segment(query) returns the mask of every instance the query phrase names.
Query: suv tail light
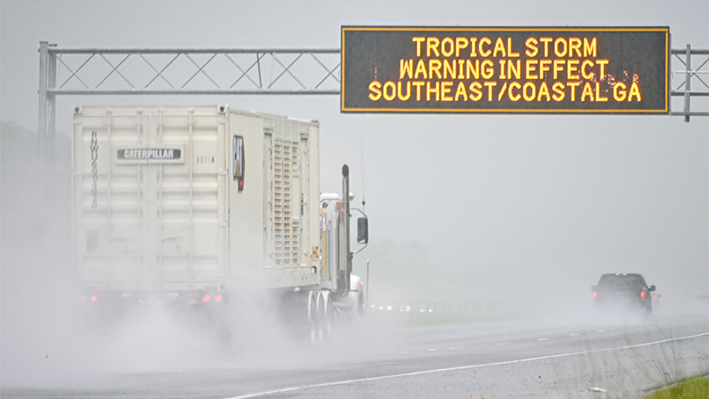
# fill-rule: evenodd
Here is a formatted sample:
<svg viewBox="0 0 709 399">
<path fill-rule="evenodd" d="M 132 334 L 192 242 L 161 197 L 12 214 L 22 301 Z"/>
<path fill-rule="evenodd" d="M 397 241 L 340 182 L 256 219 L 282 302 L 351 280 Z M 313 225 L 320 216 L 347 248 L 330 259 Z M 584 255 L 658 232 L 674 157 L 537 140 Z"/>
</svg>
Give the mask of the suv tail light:
<svg viewBox="0 0 709 399">
<path fill-rule="evenodd" d="M 646 297 L 646 293 L 645 291 L 641 291 L 640 296 L 641 298 L 645 298 Z"/>
<path fill-rule="evenodd" d="M 596 292 L 595 293 L 594 291 L 593 296 L 595 299 L 598 295 L 598 293 Z"/>
</svg>

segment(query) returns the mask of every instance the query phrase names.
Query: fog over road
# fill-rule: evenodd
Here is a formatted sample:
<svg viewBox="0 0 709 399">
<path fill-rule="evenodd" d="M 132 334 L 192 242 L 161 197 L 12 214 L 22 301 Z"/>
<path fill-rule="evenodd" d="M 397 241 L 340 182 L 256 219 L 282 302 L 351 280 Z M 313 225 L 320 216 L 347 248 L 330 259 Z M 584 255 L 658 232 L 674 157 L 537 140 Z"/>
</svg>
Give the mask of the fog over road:
<svg viewBox="0 0 709 399">
<path fill-rule="evenodd" d="M 9 398 L 83 398 L 96 397 L 157 398 L 164 397 L 187 398 L 350 398 L 430 397 L 463 398 L 523 397 L 550 398 L 635 398 L 668 381 L 689 376 L 709 373 L 709 315 L 655 317 L 651 322 L 510 322 L 422 327 L 385 328 L 383 321 L 372 318 L 358 325 L 349 327 L 351 344 L 345 352 L 327 345 L 308 349 L 279 350 L 279 357 L 264 348 L 241 354 L 221 352 L 214 360 L 211 367 L 204 364 L 178 369 L 90 374 L 28 384 L 33 388 L 5 387 L 1 396 Z M 594 386 L 608 392 L 589 392 Z"/>
<path fill-rule="evenodd" d="M 599 0 L 592 3 L 551 0 L 489 2 L 450 0 L 331 1 L 133 0 L 0 0 L 0 367 L 0 398 L 468 398 L 565 398 L 640 399 L 649 389 L 692 375 L 709 374 L 709 117 L 619 114 L 362 114 L 341 112 L 340 84 L 344 75 L 342 26 L 548 29 L 553 28 L 669 28 L 668 93 L 692 92 L 692 96 L 670 96 L 670 111 L 709 112 L 709 0 Z M 369 247 L 353 258 L 352 273 L 363 278 L 368 303 L 379 305 L 358 325 L 339 325 L 329 342 L 313 346 L 294 342 L 295 331 L 273 320 L 277 314 L 245 279 L 226 301 L 252 318 L 246 324 L 227 319 L 240 335 L 233 351 L 218 342 L 222 336 L 204 321 L 214 315 L 179 313 L 134 301 L 130 314 L 104 312 L 102 295 L 88 316 L 76 272 L 80 243 L 92 248 L 97 241 L 75 233 L 86 226 L 75 223 L 77 183 L 74 107 L 225 107 L 320 122 L 319 148 L 309 167 L 319 169 L 319 192 L 342 193 L 342 165 L 348 164 L 354 203 L 369 216 Z M 590 288 L 605 273 L 641 273 L 662 303 L 650 320 L 589 320 Z M 56 94 L 53 140 L 37 135 L 45 108 L 39 107 L 40 41 L 58 45 L 55 49 L 265 49 L 262 58 L 248 52 L 215 57 L 208 53 L 156 54 L 63 54 L 57 61 L 56 88 L 88 91 L 81 95 Z M 163 184 L 136 173 L 139 184 L 123 182 L 104 204 L 122 205 L 112 220 L 128 226 L 128 204 L 144 201 L 136 215 L 153 215 Z M 309 83 L 331 88 L 333 95 L 158 95 L 162 90 L 228 87 L 249 90 L 259 87 L 299 91 Z M 141 249 L 158 244 L 206 265 L 200 253 L 176 238 L 193 228 L 181 223 L 178 233 L 154 234 L 140 224 Z M 99 244 L 132 250 L 122 228 L 101 230 Z M 175 206 L 177 188 L 193 186 L 166 172 L 165 209 Z M 205 191 L 230 174 L 221 169 L 189 199 L 201 207 L 211 203 Z M 332 60 L 294 53 L 270 57 L 268 49 L 331 49 Z M 118 149 L 103 141 L 97 167 L 107 171 Z M 131 89 L 157 89 L 151 95 L 95 95 L 95 90 Z M 383 64 L 371 64 L 361 77 L 386 83 Z M 267 176 L 239 167 L 248 190 Z M 622 58 L 646 46 L 620 41 L 623 57 L 607 61 L 620 67 Z M 97 168 L 90 180 L 95 192 L 111 186 Z M 180 165 L 201 164 L 206 154 L 186 152 Z M 252 162 L 268 152 L 260 149 L 233 157 Z M 211 249 L 211 232 L 189 238 Z M 638 75 L 641 88 L 665 86 Z M 259 210 L 248 219 L 263 222 L 267 215 Z M 286 204 L 298 209 L 297 189 Z M 137 290 L 114 292 L 137 300 Z M 374 53 L 390 47 L 368 42 Z M 688 309 L 687 303 L 702 301 L 702 309 Z M 510 73 L 497 88 L 513 85 Z M 703 53 L 685 57 L 687 48 Z M 83 148 L 90 160 L 91 140 Z M 233 297 L 249 297 L 247 306 Z"/>
</svg>

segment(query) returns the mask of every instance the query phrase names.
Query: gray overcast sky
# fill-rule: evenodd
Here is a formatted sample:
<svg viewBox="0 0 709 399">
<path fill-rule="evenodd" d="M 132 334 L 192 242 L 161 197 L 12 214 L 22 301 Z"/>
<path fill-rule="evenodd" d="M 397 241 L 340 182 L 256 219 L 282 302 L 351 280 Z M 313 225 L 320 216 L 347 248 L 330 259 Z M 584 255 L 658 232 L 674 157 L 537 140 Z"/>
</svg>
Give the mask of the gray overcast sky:
<svg viewBox="0 0 709 399">
<path fill-rule="evenodd" d="M 349 162 L 354 175 L 353 192 L 361 193 L 360 139 L 364 139 L 366 191 L 373 243 L 356 261 L 358 269 L 369 256 L 380 288 L 372 290 L 376 299 L 521 300 L 533 292 L 546 299 L 579 292 L 586 296 L 601 272 L 637 270 L 666 294 L 700 294 L 709 292 L 708 251 L 708 150 L 709 118 L 694 118 L 690 124 L 665 116 L 340 115 L 338 96 L 320 97 L 63 98 L 58 101 L 57 130 L 69 134 L 72 105 L 193 104 L 229 104 L 233 107 L 321 120 L 322 189 L 337 191 L 340 165 Z M 339 47 L 340 25 L 551 26 L 670 26 L 672 48 L 709 48 L 709 5 L 707 1 L 608 1 L 580 2 L 558 1 L 369 1 L 276 2 L 262 1 L 2 1 L 0 9 L 1 61 L 1 118 L 35 129 L 37 124 L 38 42 L 45 39 L 64 47 Z"/>
</svg>

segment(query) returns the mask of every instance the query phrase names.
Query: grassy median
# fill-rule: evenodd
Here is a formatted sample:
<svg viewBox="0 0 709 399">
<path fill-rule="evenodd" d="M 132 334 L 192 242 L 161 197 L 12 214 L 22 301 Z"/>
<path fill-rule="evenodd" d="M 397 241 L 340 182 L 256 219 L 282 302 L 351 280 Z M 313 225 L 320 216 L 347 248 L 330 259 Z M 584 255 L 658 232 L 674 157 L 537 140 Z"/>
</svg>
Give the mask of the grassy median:
<svg viewBox="0 0 709 399">
<path fill-rule="evenodd" d="M 686 380 L 678 383 L 670 387 L 664 388 L 645 397 L 644 399 L 705 399 L 709 398 L 709 379 L 703 377 L 699 377 Z"/>
</svg>

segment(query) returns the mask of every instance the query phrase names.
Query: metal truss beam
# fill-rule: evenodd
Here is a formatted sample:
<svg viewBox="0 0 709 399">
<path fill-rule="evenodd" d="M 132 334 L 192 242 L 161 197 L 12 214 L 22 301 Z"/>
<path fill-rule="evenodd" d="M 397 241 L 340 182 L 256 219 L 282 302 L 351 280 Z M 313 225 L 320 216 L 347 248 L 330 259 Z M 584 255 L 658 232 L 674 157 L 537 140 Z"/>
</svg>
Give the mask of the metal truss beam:
<svg viewBox="0 0 709 399">
<path fill-rule="evenodd" d="M 47 119 L 52 118 L 55 97 L 59 95 L 300 95 L 339 95 L 341 74 L 340 49 L 322 49 L 308 48 L 298 49 L 276 48 L 233 49 L 215 48 L 59 48 L 46 42 L 40 42 L 40 132 L 46 133 L 54 128 Z M 709 49 L 692 49 L 689 44 L 685 49 L 671 49 L 671 61 L 682 69 L 672 71 L 671 98 L 683 98 L 680 111 L 672 111 L 669 115 L 682 116 L 688 123 L 691 116 L 709 116 L 709 112 L 691 109 L 691 97 L 709 98 Z M 185 77 L 171 72 L 190 70 Z M 221 70 L 214 66 L 221 61 Z M 74 57 L 74 63 L 66 59 Z"/>
<path fill-rule="evenodd" d="M 47 89 L 47 95 L 172 95 L 176 94 L 187 95 L 340 95 L 340 89 L 305 89 L 299 90 L 295 89 L 291 90 L 260 89 L 250 90 L 228 89 L 185 89 L 163 90 L 149 90 L 109 89 L 105 90 L 99 89 L 87 89 L 83 90 L 79 89 Z"/>
<path fill-rule="evenodd" d="M 671 50 L 671 61 L 678 61 L 684 69 L 680 70 L 673 70 L 672 75 L 678 74 L 679 84 L 669 93 L 673 97 L 683 97 L 683 101 L 682 112 L 669 112 L 673 116 L 683 116 L 685 121 L 689 123 L 692 116 L 709 116 L 709 112 L 703 111 L 693 111 L 691 105 L 691 97 L 709 97 L 709 54 L 709 50 L 703 49 L 692 49 L 688 43 L 685 49 L 675 49 Z M 696 85 L 697 89 L 692 89 L 693 83 Z M 700 64 L 693 69 L 692 65 Z M 670 87 L 675 87 L 672 83 Z"/>
<path fill-rule="evenodd" d="M 338 95 L 340 91 L 340 49 L 237 49 L 191 48 L 158 49 L 138 48 L 134 49 L 98 48 L 58 48 L 41 42 L 40 51 L 46 51 L 45 59 L 56 59 L 59 74 L 63 75 L 60 84 L 45 87 L 48 96 L 67 95 L 282 95 Z M 108 80 L 117 77 L 109 86 Z"/>
</svg>

